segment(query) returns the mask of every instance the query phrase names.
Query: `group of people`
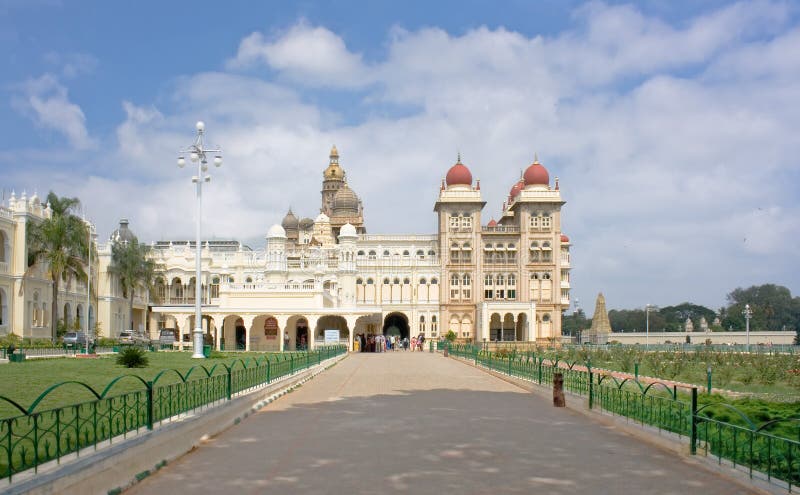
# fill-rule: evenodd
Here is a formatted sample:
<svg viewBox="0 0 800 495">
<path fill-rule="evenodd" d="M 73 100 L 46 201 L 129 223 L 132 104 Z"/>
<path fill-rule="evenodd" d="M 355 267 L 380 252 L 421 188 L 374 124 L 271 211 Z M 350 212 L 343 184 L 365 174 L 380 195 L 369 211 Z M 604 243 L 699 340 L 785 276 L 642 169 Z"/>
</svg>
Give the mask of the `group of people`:
<svg viewBox="0 0 800 495">
<path fill-rule="evenodd" d="M 410 339 L 408 337 L 402 338 L 396 335 L 390 335 L 388 336 L 380 334 L 377 335 L 360 333 L 355 335 L 354 346 L 354 352 L 383 352 L 400 350 L 423 351 L 423 347 L 425 340 L 425 335 L 422 333 Z"/>
</svg>

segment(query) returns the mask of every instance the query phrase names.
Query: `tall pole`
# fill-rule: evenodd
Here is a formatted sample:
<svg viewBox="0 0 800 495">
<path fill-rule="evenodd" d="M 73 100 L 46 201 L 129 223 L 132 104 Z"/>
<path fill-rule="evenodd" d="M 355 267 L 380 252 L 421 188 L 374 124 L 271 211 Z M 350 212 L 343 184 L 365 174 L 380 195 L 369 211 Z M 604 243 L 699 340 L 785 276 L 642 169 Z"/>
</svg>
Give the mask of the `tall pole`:
<svg viewBox="0 0 800 495">
<path fill-rule="evenodd" d="M 646 306 L 646 350 L 649 350 L 649 316 L 650 306 L 648 303 Z"/>
<path fill-rule="evenodd" d="M 208 169 L 207 153 L 217 153 L 213 160 L 216 167 L 222 166 L 221 149 L 206 149 L 204 145 L 204 134 L 205 124 L 201 121 L 196 123 L 197 135 L 194 143 L 181 153 L 189 153 L 191 161 L 197 163 L 197 175 L 191 179 L 196 185 L 196 238 L 195 255 L 196 259 L 195 294 L 195 327 L 193 333 L 194 348 L 192 357 L 201 359 L 205 357 L 203 353 L 202 304 L 202 294 L 201 279 L 202 275 L 201 258 L 201 220 L 202 198 L 202 182 L 210 182 L 210 176 L 205 174 Z M 178 166 L 182 168 L 186 163 L 183 156 L 178 157 Z"/>
<path fill-rule="evenodd" d="M 752 316 L 752 310 L 748 304 L 746 304 L 743 313 L 746 323 L 746 352 L 750 353 L 750 341 L 749 336 L 750 324 L 750 320 Z"/>
<path fill-rule="evenodd" d="M 91 333 L 90 323 L 91 287 L 91 264 L 92 242 L 92 229 L 91 224 L 87 222 L 88 240 L 88 265 L 87 288 L 86 326 L 86 334 L 85 353 L 89 355 L 89 340 Z"/>
</svg>

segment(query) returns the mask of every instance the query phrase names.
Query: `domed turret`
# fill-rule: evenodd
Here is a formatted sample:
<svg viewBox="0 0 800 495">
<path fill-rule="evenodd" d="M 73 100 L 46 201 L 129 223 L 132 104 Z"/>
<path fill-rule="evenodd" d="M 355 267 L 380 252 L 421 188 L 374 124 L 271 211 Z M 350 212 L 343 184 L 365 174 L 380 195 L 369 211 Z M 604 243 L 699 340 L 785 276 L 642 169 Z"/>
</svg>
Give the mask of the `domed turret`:
<svg viewBox="0 0 800 495">
<path fill-rule="evenodd" d="M 335 194 L 333 202 L 333 212 L 334 216 L 357 216 L 359 208 L 359 201 L 357 196 L 353 190 L 345 183 Z"/>
<path fill-rule="evenodd" d="M 314 221 L 315 224 L 329 223 L 330 222 L 330 218 L 324 213 L 320 213 L 316 218 Z"/>
<path fill-rule="evenodd" d="M 520 192 L 524 189 L 525 183 L 523 178 L 519 178 L 521 179 L 515 183 L 512 187 L 510 191 L 509 195 L 512 199 L 519 195 Z"/>
<path fill-rule="evenodd" d="M 525 186 L 549 186 L 549 174 L 546 168 L 538 162 L 538 158 L 535 158 L 534 162 L 525 171 L 523 177 Z"/>
<path fill-rule="evenodd" d="M 497 226 L 497 221 L 492 218 L 487 225 L 487 227 L 492 228 Z"/>
<path fill-rule="evenodd" d="M 302 230 L 308 230 L 312 228 L 314 224 L 314 220 L 313 220 L 309 218 L 302 218 L 299 222 L 299 228 Z"/>
<path fill-rule="evenodd" d="M 117 229 L 111 234 L 110 239 L 113 242 L 125 242 L 123 243 L 131 242 L 137 239 L 133 233 L 128 227 L 129 223 L 127 219 L 121 219 L 120 221 L 119 228 Z"/>
<path fill-rule="evenodd" d="M 570 241 L 569 237 L 565 234 L 561 234 L 560 239 L 562 244 L 569 244 L 570 242 Z"/>
<path fill-rule="evenodd" d="M 357 235 L 356 228 L 352 225 L 349 223 L 347 223 L 341 227 L 339 237 L 357 237 Z"/>
<path fill-rule="evenodd" d="M 299 226 L 299 222 L 296 216 L 295 216 L 290 208 L 286 215 L 282 221 L 281 226 L 287 231 L 297 231 Z"/>
<path fill-rule="evenodd" d="M 281 225 L 275 224 L 268 229 L 267 238 L 286 238 L 286 233 L 284 229 Z"/>
<path fill-rule="evenodd" d="M 461 163 L 460 153 L 458 156 L 457 163 L 452 166 L 448 171 L 445 180 L 447 186 L 462 185 L 471 186 L 472 182 L 472 176 L 470 171 L 465 165 Z"/>
<path fill-rule="evenodd" d="M 335 145 L 334 145 L 331 150 L 329 158 L 330 160 L 329 165 L 324 172 L 324 180 L 344 180 L 344 172 L 339 164 L 339 156 L 338 151 Z"/>
</svg>

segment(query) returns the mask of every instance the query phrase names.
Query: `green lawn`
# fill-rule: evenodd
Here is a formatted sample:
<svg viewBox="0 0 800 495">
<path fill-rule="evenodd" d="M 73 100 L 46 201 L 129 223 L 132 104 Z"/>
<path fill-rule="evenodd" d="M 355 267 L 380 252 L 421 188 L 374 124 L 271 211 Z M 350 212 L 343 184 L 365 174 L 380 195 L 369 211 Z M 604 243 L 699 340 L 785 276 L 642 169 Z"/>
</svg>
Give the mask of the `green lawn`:
<svg viewBox="0 0 800 495">
<path fill-rule="evenodd" d="M 225 354 L 223 358 L 215 358 L 203 360 L 191 359 L 191 352 L 148 352 L 147 356 L 149 360 L 149 367 L 129 369 L 116 364 L 116 354 L 103 356 L 95 359 L 62 358 L 30 360 L 20 363 L 11 363 L 0 366 L 0 395 L 13 400 L 26 408 L 44 391 L 49 387 L 60 382 L 77 381 L 87 384 L 99 393 L 116 377 L 126 375 L 137 375 L 146 380 L 151 380 L 161 371 L 167 369 L 175 369 L 185 374 L 193 366 L 203 366 L 210 370 L 214 365 L 220 364 L 214 374 L 224 372 L 221 363 L 230 365 L 237 359 L 251 359 L 268 355 L 264 353 L 234 354 Z M 60 405 L 92 400 L 94 396 L 85 388 L 75 384 L 67 384 L 50 393 L 44 401 L 38 406 L 36 410 L 46 409 Z M 143 384 L 136 379 L 123 379 L 108 393 L 114 395 L 118 392 L 144 389 Z M 17 415 L 16 410 L 4 401 L 0 401 L 0 417 L 7 417 Z M 162 384 L 174 383 L 180 380 L 175 373 L 167 373 L 157 383 Z M 205 372 L 194 375 L 193 371 L 192 376 L 205 376 Z"/>
</svg>

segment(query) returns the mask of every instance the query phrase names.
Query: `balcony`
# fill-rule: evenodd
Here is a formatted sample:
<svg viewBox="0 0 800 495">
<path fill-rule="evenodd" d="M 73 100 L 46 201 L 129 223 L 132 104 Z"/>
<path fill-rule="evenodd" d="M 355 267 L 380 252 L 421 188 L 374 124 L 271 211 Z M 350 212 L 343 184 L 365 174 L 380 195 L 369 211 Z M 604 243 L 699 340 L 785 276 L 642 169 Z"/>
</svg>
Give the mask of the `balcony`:
<svg viewBox="0 0 800 495">
<path fill-rule="evenodd" d="M 561 305 L 568 306 L 569 306 L 570 302 L 570 298 L 568 297 L 562 297 L 561 300 Z"/>
<path fill-rule="evenodd" d="M 482 234 L 494 234 L 519 233 L 520 231 L 519 227 L 515 226 L 505 226 L 500 225 L 493 227 L 482 227 Z"/>
</svg>

